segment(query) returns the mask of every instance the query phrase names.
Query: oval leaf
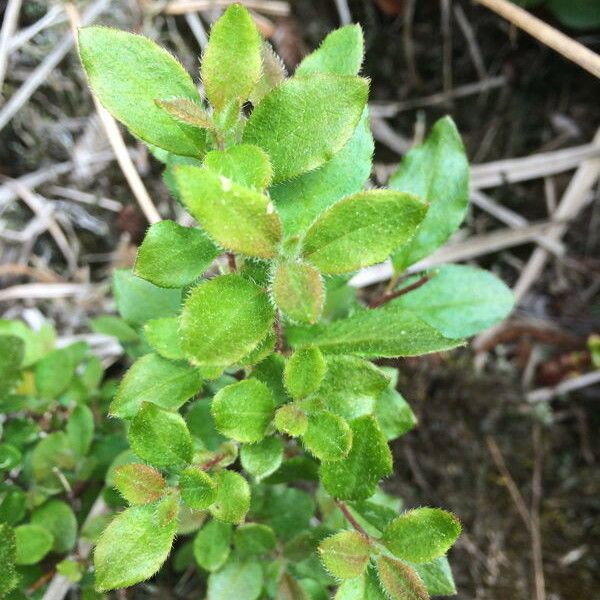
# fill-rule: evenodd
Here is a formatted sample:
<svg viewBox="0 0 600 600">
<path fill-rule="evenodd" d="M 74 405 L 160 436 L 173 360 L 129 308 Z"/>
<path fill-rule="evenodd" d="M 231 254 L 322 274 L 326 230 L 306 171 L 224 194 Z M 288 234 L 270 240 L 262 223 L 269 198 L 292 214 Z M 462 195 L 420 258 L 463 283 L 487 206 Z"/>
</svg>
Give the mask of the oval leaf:
<svg viewBox="0 0 600 600">
<path fill-rule="evenodd" d="M 392 455 L 385 438 L 373 416 L 363 416 L 351 422 L 350 426 L 352 430 L 352 447 L 349 454 L 345 459 L 334 462 L 322 462 L 320 469 L 320 475 L 323 484 L 328 493 L 336 498 L 347 500 L 365 500 L 374 494 L 380 480 L 392 473 Z"/>
<path fill-rule="evenodd" d="M 117 516 L 102 534 L 94 552 L 94 563 L 96 570 L 96 586 L 99 591 L 106 591 L 127 587 L 151 577 L 159 570 L 169 554 L 176 531 L 176 519 L 166 523 L 160 521 L 157 505 L 147 504 L 128 508 Z"/>
<path fill-rule="evenodd" d="M 461 340 L 447 338 L 413 313 L 392 305 L 388 305 L 378 309 L 358 311 L 348 318 L 336 321 L 326 326 L 317 326 L 302 328 L 287 328 L 288 340 L 295 347 L 311 344 L 319 347 L 324 353 L 341 354 L 354 354 L 369 358 L 409 356 L 415 356 L 452 349 L 463 344 Z"/>
<path fill-rule="evenodd" d="M 338 202 L 321 215 L 310 227 L 304 239 L 303 256 L 326 274 L 342 274 L 385 260 L 395 248 L 413 237 L 427 212 L 427 205 L 414 195 L 388 190 L 370 190 L 353 195 Z"/>
<path fill-rule="evenodd" d="M 324 301 L 324 286 L 319 271 L 310 265 L 298 262 L 280 263 L 275 270 L 272 286 L 273 298 L 277 307 L 291 320 L 300 323 L 312 324 L 318 320 L 322 312 Z"/>
<path fill-rule="evenodd" d="M 449 338 L 459 338 L 473 335 L 502 321 L 512 310 L 515 300 L 512 292 L 501 280 L 488 271 L 464 265 L 444 265 L 437 270 L 431 280 L 419 288 L 393 301 L 394 304 L 413 312 L 430 325 Z"/>
<path fill-rule="evenodd" d="M 201 74 L 207 97 L 215 108 L 220 109 L 233 100 L 244 101 L 248 98 L 261 73 L 261 40 L 255 24 L 247 10 L 239 4 L 234 4 L 227 9 L 221 18 L 216 21 L 211 30 L 209 42 L 202 59 Z"/>
<path fill-rule="evenodd" d="M 217 494 L 217 485 L 213 479 L 206 473 L 196 468 L 188 468 L 183 471 L 180 477 L 179 484 L 183 501 L 191 508 L 197 510 L 203 510 L 209 507 L 215 501 Z"/>
<path fill-rule="evenodd" d="M 217 429 L 224 435 L 241 442 L 255 442 L 261 440 L 264 436 L 267 428 L 273 418 L 275 404 L 273 394 L 266 384 L 255 379 L 248 379 L 222 388 L 214 397 L 211 410 Z"/>
<path fill-rule="evenodd" d="M 254 110 L 247 123 L 244 133 L 244 141 L 262 147 L 271 158 L 276 182 L 291 178 L 316 168 L 328 161 L 343 147 L 353 134 L 367 100 L 368 84 L 366 80 L 357 77 L 326 74 L 316 74 L 309 78 L 298 77 L 286 80 L 266 95 Z"/>
<path fill-rule="evenodd" d="M 369 539 L 355 531 L 343 531 L 327 538 L 320 543 L 319 548 L 319 553 L 322 561 L 326 569 L 335 577 L 341 579 L 349 579 L 362 575 L 368 564 L 371 549 Z"/>
<path fill-rule="evenodd" d="M 193 550 L 196 561 L 202 568 L 210 572 L 216 571 L 221 568 L 229 556 L 231 551 L 232 531 L 232 525 L 216 520 L 212 520 L 201 528 L 194 540 Z"/>
<path fill-rule="evenodd" d="M 253 476 L 259 481 L 272 474 L 279 468 L 282 463 L 284 450 L 282 441 L 277 437 L 268 437 L 263 440 L 255 444 L 244 445 L 240 452 L 240 458 L 242 466 L 246 472 Z"/>
<path fill-rule="evenodd" d="M 222 150 L 215 150 L 208 153 L 205 158 L 203 163 L 208 169 L 233 181 L 243 186 L 262 190 L 268 187 L 272 178 L 272 168 L 267 154 L 259 147 L 247 144 L 241 144 Z"/>
<path fill-rule="evenodd" d="M 385 529 L 382 541 L 391 552 L 399 558 L 417 563 L 429 562 L 445 554 L 458 538 L 461 532 L 461 526 L 459 520 L 453 515 L 441 509 L 433 508 L 419 508 L 407 512 L 394 519 Z"/>
<path fill-rule="evenodd" d="M 191 461 L 193 450 L 192 438 L 183 419 L 179 413 L 168 411 L 150 403 L 144 403 L 140 411 L 133 420 L 129 429 L 128 436 L 131 447 L 135 454 L 152 465 L 161 468 L 182 468 Z"/>
<path fill-rule="evenodd" d="M 110 407 L 110 414 L 126 419 L 135 416 L 143 402 L 150 402 L 166 409 L 177 409 L 200 389 L 202 382 L 199 370 L 181 362 L 175 363 L 154 354 L 148 354 L 137 360 L 129 369 L 120 384 L 115 397 Z"/>
<path fill-rule="evenodd" d="M 295 75 L 310 75 L 314 73 L 331 73 L 341 75 L 357 75 L 362 64 L 364 51 L 364 41 L 361 26 L 357 24 L 342 27 L 332 32 L 325 37 L 319 48 L 304 58 L 295 70 Z"/>
<path fill-rule="evenodd" d="M 59 553 L 64 553 L 72 550 L 76 542 L 78 526 L 76 517 L 71 507 L 66 503 L 56 499 L 51 499 L 34 510 L 31 516 L 31 522 L 47 530 L 53 537 L 53 542 L 52 551 Z"/>
<path fill-rule="evenodd" d="M 279 217 L 273 212 L 269 197 L 255 190 L 239 185 L 230 179 L 208 169 L 191 166 L 181 166 L 176 171 L 175 177 L 185 205 L 207 233 L 219 244 L 231 251 L 261 258 L 269 258 L 275 255 L 281 232 Z"/>
<path fill-rule="evenodd" d="M 376 563 L 376 568 L 378 577 L 381 585 L 387 596 L 391 600 L 429 600 L 429 595 L 422 581 L 414 569 L 405 563 L 386 556 L 378 556 Z"/>
<path fill-rule="evenodd" d="M 434 250 L 441 246 L 460 225 L 468 208 L 469 166 L 464 147 L 455 125 L 450 116 L 437 121 L 425 143 L 411 150 L 404 158 L 397 172 L 390 178 L 389 188 L 417 195 L 431 204 L 420 229 L 412 240 L 402 244 L 392 257 L 395 269 L 399 272 L 422 258 L 429 256 Z"/>
<path fill-rule="evenodd" d="M 288 403 L 278 409 L 275 415 L 275 425 L 278 430 L 293 437 L 304 435 L 308 425 L 308 418 L 301 408 L 300 408 L 293 403 Z"/>
<path fill-rule="evenodd" d="M 194 288 L 188 297 L 181 316 L 181 328 L 183 349 L 193 362 L 202 366 L 225 366 L 231 364 L 244 357 L 264 339 L 272 327 L 274 314 L 267 295 L 258 285 L 237 275 L 225 275 L 211 280 Z"/>
<path fill-rule="evenodd" d="M 131 463 L 116 468 L 113 473 L 113 481 L 114 485 L 124 498 L 132 505 L 145 504 L 156 501 L 161 497 L 166 485 L 164 478 L 158 471 L 147 465 L 136 463 Z"/>
<path fill-rule="evenodd" d="M 232 559 L 219 571 L 210 575 L 208 582 L 208 589 L 207 600 L 222 600 L 226 599 L 247 600 L 256 600 L 260 597 L 263 585 L 263 570 L 260 563 L 254 560 L 241 561 L 237 559 Z"/>
<path fill-rule="evenodd" d="M 326 367 L 325 361 L 323 356 L 319 349 L 315 347 L 308 347 L 297 350 L 289 359 L 286 364 L 284 374 L 284 383 L 287 390 L 294 399 L 301 399 L 316 391 L 321 384 L 325 375 Z"/>
<path fill-rule="evenodd" d="M 217 519 L 226 523 L 239 524 L 243 521 L 250 507 L 250 488 L 245 478 L 238 473 L 228 470 L 222 470 L 215 474 L 215 480 L 217 484 L 217 497 L 210 509 L 211 514 Z"/>
<path fill-rule="evenodd" d="M 16 550 L 15 565 L 32 565 L 37 563 L 43 558 L 52 550 L 54 541 L 52 533 L 40 525 L 36 524 L 27 524 L 16 527 L 14 531 L 16 544 Z"/>
<path fill-rule="evenodd" d="M 179 62 L 166 51 L 147 38 L 119 30 L 95 26 L 79 29 L 79 52 L 90 86 L 102 104 L 136 136 L 149 143 L 179 155 L 198 156 L 204 152 L 205 134 L 199 129 L 179 123 L 154 103 L 156 98 L 181 97 L 200 103 L 201 99 L 191 78 Z"/>
<path fill-rule="evenodd" d="M 302 438 L 303 445 L 317 458 L 324 461 L 335 461 L 340 460 L 347 456 L 350 451 L 352 444 L 352 432 L 347 422 L 341 417 L 330 412 L 324 411 L 320 411 L 309 416 L 307 429 Z"/>
<path fill-rule="evenodd" d="M 205 272 L 220 252 L 202 231 L 194 228 L 184 227 L 172 221 L 166 220 L 151 225 L 138 251 L 134 268 L 134 274 L 160 287 L 169 288 L 181 288 L 193 282 Z"/>
</svg>

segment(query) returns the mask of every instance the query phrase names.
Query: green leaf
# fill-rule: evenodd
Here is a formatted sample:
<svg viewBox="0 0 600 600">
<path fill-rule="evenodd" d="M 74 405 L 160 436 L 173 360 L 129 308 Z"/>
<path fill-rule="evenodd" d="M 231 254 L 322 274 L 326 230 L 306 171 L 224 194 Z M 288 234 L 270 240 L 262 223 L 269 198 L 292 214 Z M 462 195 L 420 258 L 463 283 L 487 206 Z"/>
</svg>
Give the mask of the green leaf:
<svg viewBox="0 0 600 600">
<path fill-rule="evenodd" d="M 405 563 L 387 556 L 381 555 L 376 559 L 376 568 L 379 580 L 383 589 L 390 600 L 429 600 L 429 596 L 423 583 L 413 568 Z"/>
<path fill-rule="evenodd" d="M 285 387 L 293 398 L 298 399 L 304 398 L 317 390 L 321 384 L 325 375 L 326 367 L 325 361 L 323 356 L 319 349 L 315 347 L 301 348 L 294 352 L 287 362 L 284 373 L 284 379 Z"/>
<path fill-rule="evenodd" d="M 177 526 L 176 520 L 167 523 L 161 522 L 156 504 L 146 504 L 128 508 L 117 516 L 103 533 L 95 549 L 94 556 L 94 563 L 96 571 L 96 586 L 99 591 L 105 591 L 127 587 L 151 577 L 159 570 L 170 552 Z"/>
<path fill-rule="evenodd" d="M 180 311 L 182 296 L 182 291 L 178 289 L 166 289 L 158 287 L 145 280 L 135 276 L 129 269 L 117 269 L 113 275 L 113 292 L 119 313 L 127 322 L 133 325 L 140 325 L 151 319 L 176 316 Z"/>
<path fill-rule="evenodd" d="M 283 382 L 285 365 L 285 359 L 283 355 L 278 353 L 272 353 L 259 363 L 254 366 L 252 370 L 252 376 L 267 385 L 271 390 L 275 399 L 276 405 L 282 405 L 289 401 Z"/>
<path fill-rule="evenodd" d="M 25 354 L 25 343 L 18 337 L 11 335 L 0 335 L 0 398 L 9 394 L 17 383 L 20 377 L 20 370 Z"/>
<path fill-rule="evenodd" d="M 10 471 L 19 465 L 23 458 L 19 449 L 12 445 L 7 443 L 0 443 L 0 471 Z"/>
<path fill-rule="evenodd" d="M 425 585 L 430 595 L 455 595 L 457 592 L 450 566 L 446 557 L 441 557 L 429 563 L 415 564 L 411 565 L 415 570 Z"/>
<path fill-rule="evenodd" d="M 427 212 L 427 205 L 418 198 L 410 194 L 388 190 L 369 190 L 346 198 L 333 205 L 312 224 L 304 237 L 303 256 L 326 274 L 338 274 L 350 272 L 385 260 L 393 250 L 413 237 Z"/>
<path fill-rule="evenodd" d="M 340 151 L 353 134 L 367 100 L 368 92 L 368 82 L 358 77 L 324 74 L 316 74 L 309 78 L 302 77 L 285 80 L 265 96 L 249 118 L 244 133 L 244 141 L 261 147 L 269 154 L 273 166 L 275 182 L 291 178 L 321 166 Z"/>
<path fill-rule="evenodd" d="M 226 439 L 217 432 L 211 413 L 211 401 L 206 399 L 201 399 L 192 405 L 186 416 L 188 427 L 193 437 L 200 441 L 202 445 L 211 451 L 216 451 Z"/>
<path fill-rule="evenodd" d="M 393 304 L 410 311 L 449 338 L 459 338 L 473 335 L 502 321 L 510 312 L 514 306 L 514 297 L 510 289 L 499 279 L 488 271 L 464 265 L 447 265 L 439 268 L 433 278 L 421 287 L 393 301 Z"/>
<path fill-rule="evenodd" d="M 335 600 L 390 600 L 382 591 L 376 576 L 372 568 L 368 568 L 366 574 L 360 577 L 352 579 L 344 580 L 338 590 L 335 596 Z M 408 600 L 415 600 L 409 598 Z"/>
<path fill-rule="evenodd" d="M 183 419 L 178 413 L 165 410 L 152 403 L 143 403 L 140 410 L 133 420 L 129 429 L 128 437 L 132 450 L 143 460 L 159 468 L 181 468 L 190 463 L 192 458 L 193 448 L 191 436 Z"/>
<path fill-rule="evenodd" d="M 76 364 L 73 356 L 66 347 L 51 352 L 37 362 L 34 368 L 36 389 L 42 397 L 50 399 L 56 398 L 67 389 L 75 373 Z"/>
<path fill-rule="evenodd" d="M 76 541 L 78 525 L 76 517 L 71 507 L 64 502 L 56 499 L 52 499 L 34 510 L 31 516 L 31 521 L 33 525 L 38 525 L 48 531 L 53 536 L 53 542 L 52 551 L 59 553 L 66 553 L 73 549 Z"/>
<path fill-rule="evenodd" d="M 242 446 L 240 453 L 241 464 L 245 471 L 254 477 L 259 481 L 272 474 L 279 468 L 283 460 L 283 454 L 284 450 L 282 441 L 277 437 L 268 437 L 255 444 L 247 445 Z"/>
<path fill-rule="evenodd" d="M 310 521 L 315 512 L 315 503 L 313 497 L 306 492 L 298 489 L 282 486 L 261 485 L 254 488 L 253 492 L 252 517 L 272 527 L 278 537 L 287 540 L 299 532 L 309 528 Z"/>
<path fill-rule="evenodd" d="M 193 548 L 196 561 L 202 568 L 210 572 L 218 571 L 226 562 L 231 552 L 232 534 L 232 525 L 216 520 L 212 520 L 201 528 L 194 540 L 194 544 Z"/>
<path fill-rule="evenodd" d="M 173 221 L 165 220 L 151 225 L 138 251 L 134 268 L 134 274 L 155 285 L 164 288 L 181 288 L 193 282 L 207 270 L 213 261 L 220 253 L 210 239 L 199 229 L 182 226 Z"/>
<path fill-rule="evenodd" d="M 26 509 L 26 497 L 24 492 L 19 488 L 15 486 L 10 486 L 3 490 L 0 502 L 0 523 L 5 523 L 9 525 L 14 525 L 20 522 L 25 515 Z"/>
<path fill-rule="evenodd" d="M 16 554 L 15 561 L 16 565 L 31 565 L 35 564 L 45 557 L 52 549 L 54 541 L 53 536 L 46 528 L 36 524 L 27 524 L 16 527 L 14 530 L 16 545 Z"/>
<path fill-rule="evenodd" d="M 79 29 L 79 52 L 91 88 L 102 104 L 136 136 L 147 142 L 179 155 L 199 156 L 204 149 L 205 137 L 202 131 L 178 122 L 155 104 L 155 99 L 174 97 L 186 98 L 195 102 L 201 101 L 198 91 L 189 75 L 175 58 L 147 38 L 118 30 L 96 26 Z"/>
<path fill-rule="evenodd" d="M 53 348 L 55 343 L 56 333 L 53 327 L 47 323 L 43 324 L 39 331 L 33 331 L 21 321 L 0 319 L 0 336 L 14 336 L 20 339 L 25 345 L 22 363 L 22 367 L 28 367 L 33 364 Z M 16 347 L 20 345 L 17 341 L 12 351 L 17 351 Z"/>
<path fill-rule="evenodd" d="M 31 464 L 35 481 L 47 490 L 57 493 L 64 490 L 63 484 L 57 476 L 56 467 L 61 471 L 67 471 L 72 470 L 75 466 L 75 457 L 65 433 L 60 431 L 51 433 L 46 437 L 40 440 L 34 449 L 31 458 Z"/>
<path fill-rule="evenodd" d="M 261 40 L 252 18 L 246 9 L 238 4 L 229 7 L 224 14 L 212 27 L 209 42 L 202 59 L 201 74 L 207 97 L 215 108 L 220 109 L 233 100 L 244 101 L 248 99 L 261 74 Z"/>
<path fill-rule="evenodd" d="M 347 500 L 360 500 L 367 499 L 375 493 L 379 481 L 392 473 L 392 456 L 384 436 L 373 416 L 363 416 L 351 422 L 350 426 L 352 430 L 352 447 L 347 458 L 334 462 L 322 462 L 320 469 L 320 475 L 324 486 L 328 493 L 336 498 Z"/>
<path fill-rule="evenodd" d="M 393 440 L 403 435 L 415 427 L 417 423 L 417 419 L 409 405 L 400 393 L 391 387 L 383 392 L 376 402 L 374 412 L 381 429 L 389 441 Z"/>
<path fill-rule="evenodd" d="M 273 320 L 273 309 L 265 292 L 257 285 L 237 275 L 225 275 L 213 279 L 194 288 L 187 299 L 181 317 L 181 328 L 183 349 L 191 360 L 200 366 L 222 366 L 231 364 L 244 357 L 261 342 L 272 328 Z"/>
<path fill-rule="evenodd" d="M 296 69 L 295 75 L 311 75 L 315 73 L 331 73 L 341 75 L 357 75 L 362 64 L 364 51 L 364 42 L 362 30 L 360 25 L 348 25 L 332 32 L 325 38 L 318 49 L 305 57 Z"/>
<path fill-rule="evenodd" d="M 221 389 L 214 397 L 211 410 L 217 429 L 224 435 L 241 442 L 255 442 L 261 440 L 264 436 L 267 428 L 274 416 L 274 400 L 273 395 L 267 385 L 255 379 L 247 379 Z"/>
<path fill-rule="evenodd" d="M 172 117 L 182 124 L 211 130 L 214 126 L 211 118 L 201 105 L 187 98 L 172 98 L 170 99 L 156 99 L 155 103 Z"/>
<path fill-rule="evenodd" d="M 66 426 L 66 432 L 70 446 L 77 455 L 84 456 L 88 453 L 94 436 L 94 417 L 90 408 L 85 405 L 77 405 L 70 416 Z"/>
<path fill-rule="evenodd" d="M 323 540 L 319 546 L 319 553 L 322 561 L 327 570 L 334 576 L 339 579 L 348 579 L 362 575 L 368 564 L 371 547 L 368 538 L 354 531 L 342 531 Z"/>
<path fill-rule="evenodd" d="M 260 563 L 254 560 L 240 561 L 237 559 L 232 559 L 219 571 L 211 574 L 208 581 L 208 589 L 207 600 L 222 600 L 226 599 L 245 600 L 257 600 L 260 596 L 263 585 L 263 571 Z"/>
<path fill-rule="evenodd" d="M 389 505 L 379 503 L 377 496 L 378 493 L 383 494 L 379 489 L 374 496 L 369 500 L 365 500 L 351 503 L 350 506 L 358 521 L 365 526 L 368 531 L 370 526 L 376 530 L 375 533 L 378 537 L 390 521 L 397 517 L 398 511 L 396 508 Z M 400 500 L 396 503 L 400 504 Z"/>
<path fill-rule="evenodd" d="M 179 330 L 179 320 L 175 317 L 168 317 L 160 319 L 153 319 L 147 322 L 144 326 L 144 335 L 151 348 L 163 357 L 172 360 L 182 360 L 185 358 L 181 344 L 181 338 Z"/>
<path fill-rule="evenodd" d="M 0 523 L 0 563 L 3 567 L 0 571 L 0 597 L 4 597 L 10 593 L 18 584 L 19 580 L 19 576 L 15 568 L 16 556 L 16 542 L 14 530 L 8 525 L 4 523 Z"/>
<path fill-rule="evenodd" d="M 446 241 L 462 222 L 468 206 L 469 172 L 469 165 L 461 139 L 454 123 L 448 116 L 437 121 L 425 143 L 411 150 L 404 158 L 398 170 L 390 179 L 389 184 L 390 188 L 418 196 L 429 202 L 430 206 L 421 227 L 414 238 L 406 243 L 401 243 L 392 258 L 395 270 L 399 272 L 421 259 L 429 255 Z"/>
<path fill-rule="evenodd" d="M 135 330 L 122 318 L 110 315 L 103 315 L 92 319 L 91 318 L 89 323 L 92 331 L 103 334 L 115 337 L 121 342 L 135 342 L 139 340 L 139 337 Z"/>
<path fill-rule="evenodd" d="M 349 141 L 335 156 L 321 167 L 290 180 L 282 182 L 271 188 L 270 193 L 281 219 L 284 232 L 287 236 L 296 235 L 305 231 L 322 212 L 343 198 L 362 190 L 371 173 L 374 142 L 371 133 L 367 109 L 365 109 L 357 127 Z"/>
<path fill-rule="evenodd" d="M 261 75 L 249 98 L 254 106 L 258 105 L 265 95 L 284 80 L 288 73 L 282 60 L 274 51 L 271 45 L 267 42 L 263 41 L 261 48 L 262 70 Z"/>
<path fill-rule="evenodd" d="M 272 288 L 273 298 L 277 306 L 287 318 L 295 322 L 311 324 L 317 322 L 322 312 L 324 301 L 324 285 L 319 271 L 309 264 L 298 262 L 282 262 L 276 268 L 273 279 Z"/>
<path fill-rule="evenodd" d="M 303 435 L 306 431 L 308 424 L 308 419 L 303 410 L 293 403 L 289 403 L 280 407 L 276 412 L 274 422 L 277 429 L 281 432 L 294 437 Z"/>
<path fill-rule="evenodd" d="M 324 353 L 341 354 L 351 353 L 369 358 L 409 356 L 414 356 L 451 349 L 463 344 L 460 340 L 448 339 L 413 313 L 394 306 L 385 306 L 379 309 L 359 311 L 347 318 L 336 321 L 326 326 L 313 326 L 309 328 L 287 328 L 288 341 L 295 347 L 311 344 L 319 347 Z"/>
<path fill-rule="evenodd" d="M 56 564 L 56 572 L 66 578 L 72 583 L 78 583 L 82 578 L 86 570 L 86 566 L 78 561 L 74 560 L 65 559 Z"/>
<path fill-rule="evenodd" d="M 239 144 L 223 150 L 213 150 L 206 155 L 203 165 L 212 172 L 229 179 L 242 186 L 263 190 L 269 186 L 273 175 L 268 155 L 259 147 L 247 144 Z"/>
<path fill-rule="evenodd" d="M 389 379 L 383 371 L 368 361 L 352 356 L 329 356 L 326 361 L 327 369 L 325 376 L 317 392 L 306 401 L 308 405 L 333 412 L 349 420 L 373 412 L 376 401 L 388 385 Z"/>
<path fill-rule="evenodd" d="M 280 224 L 278 216 L 274 213 L 269 197 L 258 191 L 241 185 L 228 178 L 208 169 L 191 166 L 181 166 L 176 172 L 175 177 L 184 202 L 191 214 L 196 218 L 203 228 L 219 245 L 232 251 L 261 258 L 269 258 L 275 255 L 280 236 Z"/>
<path fill-rule="evenodd" d="M 600 12 L 597 0 L 548 0 L 547 5 L 559 21 L 565 25 L 574 29 L 589 30 L 594 29 L 600 26 Z"/>
<path fill-rule="evenodd" d="M 215 500 L 217 496 L 217 486 L 214 480 L 206 473 L 194 467 L 191 467 L 184 470 L 181 475 L 179 480 L 179 484 L 183 501 L 191 508 L 197 510 L 203 510 L 208 508 Z"/>
<path fill-rule="evenodd" d="M 269 553 L 275 548 L 277 542 L 273 529 L 263 524 L 253 523 L 248 523 L 240 526 L 236 529 L 234 536 L 234 545 L 237 552 L 244 556 L 260 556 Z"/>
<path fill-rule="evenodd" d="M 151 402 L 163 408 L 175 410 L 200 390 L 202 382 L 199 370 L 181 362 L 172 362 L 154 354 L 148 354 L 137 360 L 129 369 L 121 382 L 110 408 L 110 413 L 121 418 L 131 418 L 135 416 L 143 402 Z"/>
<path fill-rule="evenodd" d="M 162 495 L 166 487 L 166 483 L 162 475 L 155 469 L 147 465 L 139 463 L 129 463 L 116 468 L 113 472 L 113 484 L 129 504 L 134 505 L 151 503 L 157 501 Z"/>
<path fill-rule="evenodd" d="M 250 488 L 245 478 L 238 473 L 228 470 L 222 470 L 215 474 L 215 480 L 217 484 L 217 498 L 209 510 L 214 517 L 219 520 L 227 523 L 238 524 L 244 521 L 250 505 Z"/>
<path fill-rule="evenodd" d="M 382 541 L 393 554 L 401 559 L 417 563 L 424 563 L 429 562 L 445 554 L 458 538 L 461 532 L 461 526 L 457 517 L 441 509 L 433 508 L 418 508 L 407 512 L 398 517 L 388 525 L 383 535 Z"/>
<path fill-rule="evenodd" d="M 352 432 L 348 424 L 343 418 L 328 411 L 319 411 L 309 416 L 307 429 L 302 438 L 303 445 L 316 457 L 323 461 L 335 461 L 340 460 L 347 456 L 350 451 L 352 444 Z"/>
<path fill-rule="evenodd" d="M 89 391 L 96 391 L 101 385 L 104 375 L 104 368 L 101 359 L 96 356 L 91 356 L 85 365 L 80 377 L 82 382 Z"/>
</svg>

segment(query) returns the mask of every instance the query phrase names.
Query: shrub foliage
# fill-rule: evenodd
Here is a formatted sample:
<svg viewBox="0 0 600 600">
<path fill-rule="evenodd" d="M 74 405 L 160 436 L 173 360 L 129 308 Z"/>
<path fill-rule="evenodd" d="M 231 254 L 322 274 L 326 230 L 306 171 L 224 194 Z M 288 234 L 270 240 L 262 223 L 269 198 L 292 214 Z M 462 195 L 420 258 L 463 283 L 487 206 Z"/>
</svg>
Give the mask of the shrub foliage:
<svg viewBox="0 0 600 600">
<path fill-rule="evenodd" d="M 368 124 L 368 80 L 359 75 L 363 52 L 362 30 L 356 25 L 336 30 L 288 77 L 279 58 L 261 38 L 247 10 L 233 4 L 214 26 L 201 66 L 202 93 L 175 58 L 146 38 L 103 27 L 83 28 L 79 34 L 80 54 L 91 88 L 102 103 L 165 164 L 165 183 L 199 225 L 188 228 L 167 220 L 150 226 L 132 269 L 115 272 L 114 293 L 120 316 L 92 319 L 92 330 L 117 337 L 134 361 L 116 390 L 84 343 L 54 349 L 53 332 L 46 327 L 36 334 L 18 322 L 0 322 L 0 389 L 5 420 L 0 447 L 0 468 L 8 474 L 0 489 L 0 594 L 32 586 L 48 563 L 81 585 L 103 591 L 131 586 L 155 575 L 170 555 L 175 571 L 196 565 L 205 581 L 208 600 L 325 599 L 333 592 L 338 600 L 417 599 L 455 592 L 446 553 L 461 533 L 458 518 L 442 509 L 422 507 L 407 511 L 381 485 L 394 469 L 389 443 L 415 427 L 416 417 L 396 388 L 398 372 L 370 361 L 450 350 L 465 343 L 465 338 L 500 321 L 513 306 L 510 291 L 491 274 L 468 266 L 447 265 L 418 276 L 419 262 L 437 250 L 459 228 L 468 206 L 468 164 L 458 132 L 449 117 L 437 122 L 425 142 L 409 152 L 385 189 L 365 189 L 371 169 L 373 143 Z M 386 292 L 367 307 L 350 284 L 355 271 L 391 258 L 396 273 Z M 77 537 L 94 542 L 93 569 L 74 552 Z M 85 520 L 98 488 L 110 514 Z"/>
</svg>

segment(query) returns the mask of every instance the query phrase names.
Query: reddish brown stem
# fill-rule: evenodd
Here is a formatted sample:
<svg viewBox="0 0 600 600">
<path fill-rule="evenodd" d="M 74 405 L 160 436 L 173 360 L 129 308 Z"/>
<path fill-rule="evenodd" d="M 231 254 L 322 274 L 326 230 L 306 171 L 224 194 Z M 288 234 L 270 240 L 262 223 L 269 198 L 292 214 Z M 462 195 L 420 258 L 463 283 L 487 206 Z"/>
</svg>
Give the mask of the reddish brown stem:
<svg viewBox="0 0 600 600">
<path fill-rule="evenodd" d="M 205 463 L 202 464 L 201 467 L 202 470 L 209 470 L 219 464 L 226 456 L 227 455 L 220 453 L 222 454 L 218 454 L 210 460 Z"/>
<path fill-rule="evenodd" d="M 383 305 L 392 300 L 406 294 L 419 288 L 429 281 L 433 276 L 433 274 L 427 274 L 412 284 L 394 292 L 386 293 L 373 300 L 369 303 L 369 308 L 376 308 Z"/>
<path fill-rule="evenodd" d="M 56 568 L 52 568 L 51 570 L 44 574 L 37 580 L 27 589 L 27 594 L 31 594 L 36 591 L 42 587 L 53 577 L 56 572 Z"/>
<path fill-rule="evenodd" d="M 357 532 L 366 538 L 370 538 L 369 534 L 368 534 L 351 513 L 347 505 L 342 501 L 336 501 L 336 503 L 346 519 Z"/>
<path fill-rule="evenodd" d="M 281 323 L 281 319 L 279 314 L 276 314 L 274 321 L 274 331 L 276 339 L 275 347 L 275 351 L 281 354 L 283 351 L 284 344 L 283 343 L 283 335 Z"/>
<path fill-rule="evenodd" d="M 235 255 L 232 253 L 228 252 L 227 254 L 228 266 L 231 273 L 233 273 L 237 271 L 237 267 Z"/>
</svg>

